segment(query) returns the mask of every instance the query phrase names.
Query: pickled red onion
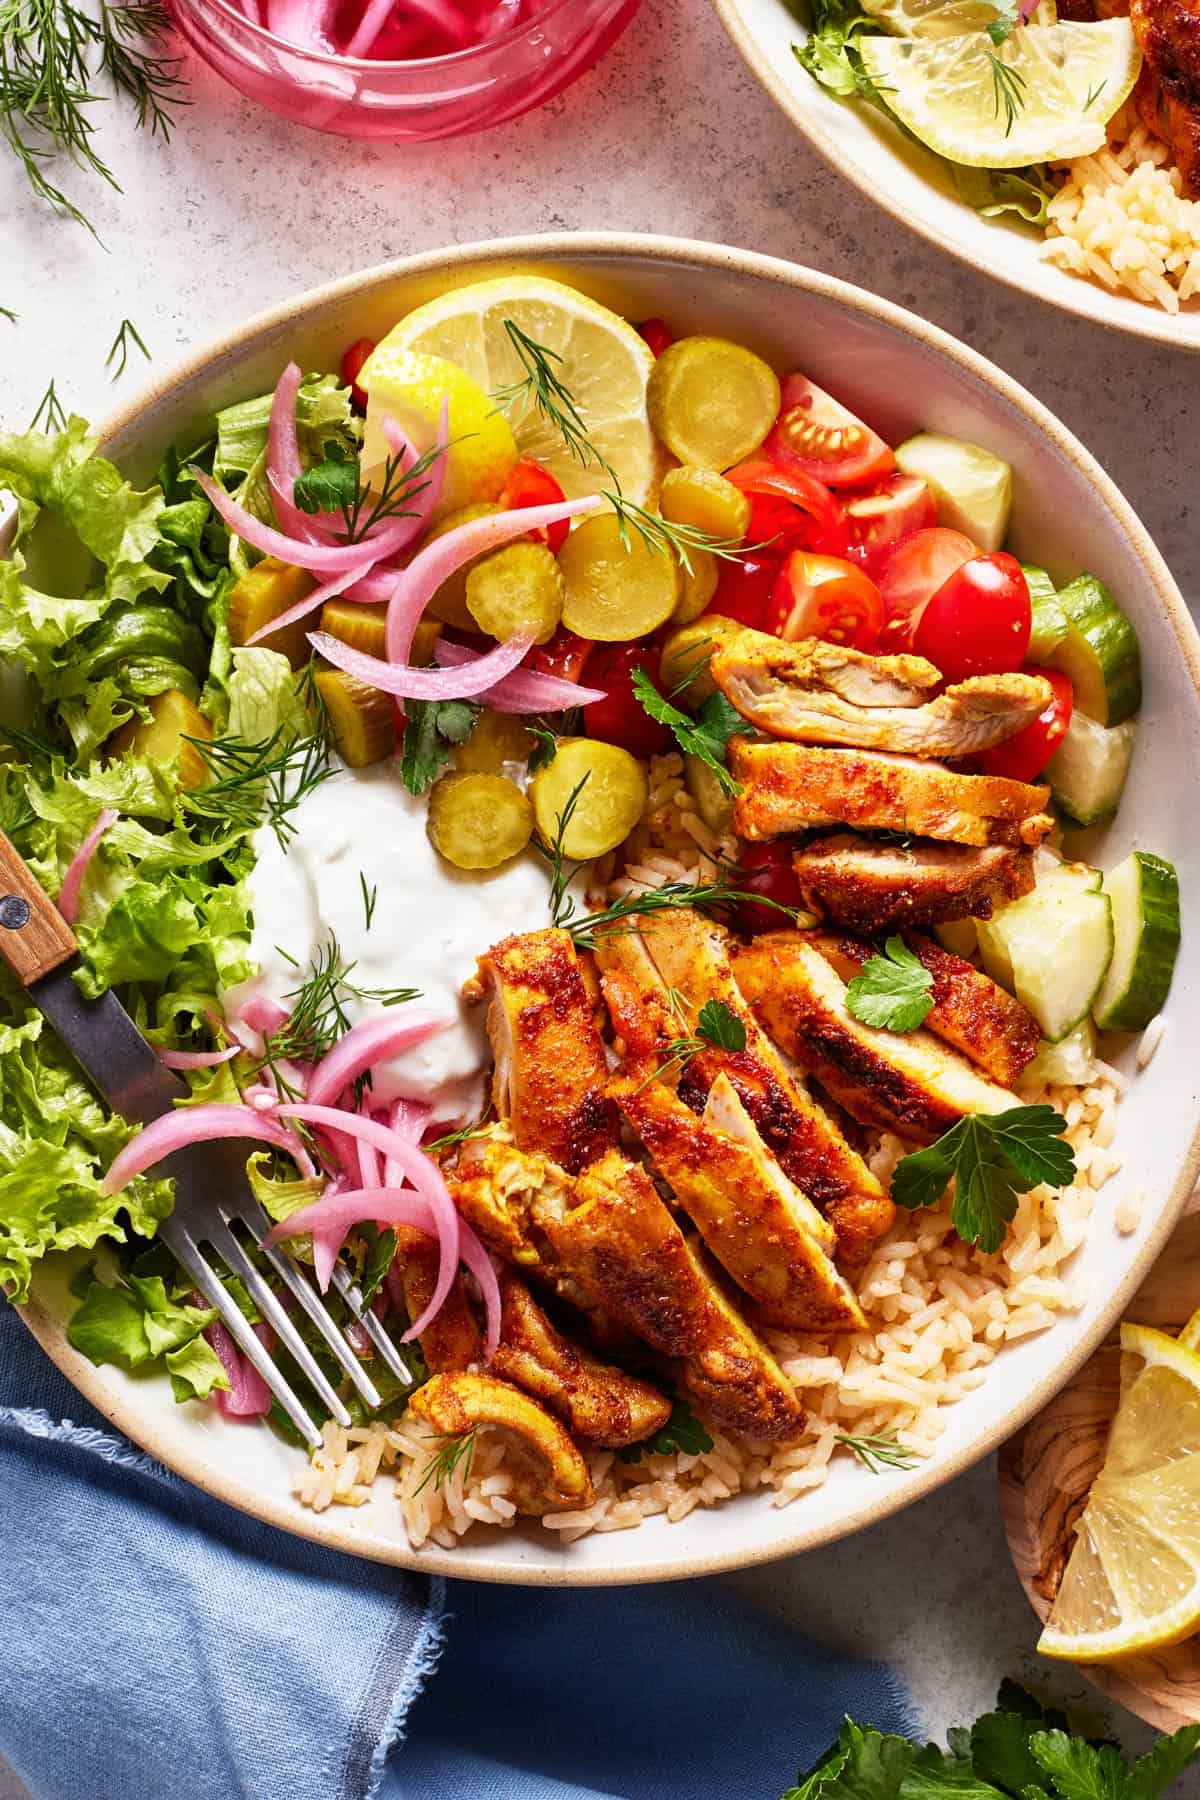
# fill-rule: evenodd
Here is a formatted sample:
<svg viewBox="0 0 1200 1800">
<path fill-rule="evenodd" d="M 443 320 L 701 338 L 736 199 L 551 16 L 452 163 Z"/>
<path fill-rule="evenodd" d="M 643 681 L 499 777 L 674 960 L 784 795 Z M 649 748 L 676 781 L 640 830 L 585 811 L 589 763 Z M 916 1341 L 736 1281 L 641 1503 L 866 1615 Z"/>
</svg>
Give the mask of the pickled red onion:
<svg viewBox="0 0 1200 1800">
<path fill-rule="evenodd" d="M 427 1104 L 398 1097 L 392 1104 L 389 1121 L 390 1128 L 414 1145 L 419 1144 L 433 1109 Z M 384 1181 L 387 1186 L 400 1186 L 403 1181 L 403 1173 L 393 1159 L 387 1158 L 384 1167 Z"/>
<path fill-rule="evenodd" d="M 458 670 L 431 670 L 382 660 L 357 650 L 327 632 L 317 631 L 307 633 L 310 646 L 326 660 L 372 687 L 401 698 L 444 700 L 482 695 L 517 667 L 533 642 L 529 633 L 518 635 L 478 658 L 468 667 Z"/>
<path fill-rule="evenodd" d="M 591 704 L 607 697 L 606 691 L 588 687 L 522 666 L 496 683 L 487 693 L 488 704 L 493 710 L 517 713 L 551 712 Z M 479 654 L 464 645 L 440 639 L 433 650 L 438 667 L 468 667 Z"/>
<path fill-rule="evenodd" d="M 313 1105 L 333 1104 L 357 1078 L 377 1063 L 419 1043 L 435 1033 L 449 1028 L 453 1021 L 427 1013 L 415 1013 L 402 1022 L 388 1015 L 369 1019 L 351 1028 L 314 1068 L 308 1082 L 306 1098 Z"/>
<path fill-rule="evenodd" d="M 467 521 L 423 547 L 400 574 L 388 604 L 386 654 L 389 662 L 403 664 L 408 658 L 417 625 L 430 600 L 447 579 L 474 558 L 510 542 L 537 528 L 549 526 L 593 510 L 604 503 L 598 494 L 549 505 L 511 510 Z"/>
<path fill-rule="evenodd" d="M 401 518 L 368 539 L 342 545 L 315 544 L 295 538 L 264 524 L 229 495 L 210 477 L 193 465 L 189 471 L 214 508 L 233 533 L 262 552 L 294 566 L 318 573 L 331 574 L 353 571 L 363 563 L 365 551 L 374 559 L 383 559 L 406 547 L 419 532 L 420 526 L 411 514 Z"/>
<path fill-rule="evenodd" d="M 308 541 L 318 541 L 319 535 L 315 525 L 295 506 L 292 496 L 295 481 L 302 472 L 296 417 L 297 398 L 302 378 L 300 368 L 294 361 L 288 363 L 279 378 L 273 396 L 268 428 L 267 473 L 279 524 L 286 531 Z"/>
<path fill-rule="evenodd" d="M 213 1103 L 184 1108 L 156 1119 L 147 1125 L 117 1154 L 102 1182 L 102 1192 L 110 1195 L 121 1191 L 130 1180 L 176 1151 L 194 1143 L 223 1139 L 255 1139 L 271 1143 L 292 1155 L 303 1176 L 310 1179 L 316 1171 L 300 1139 L 275 1118 L 244 1105 Z"/>
<path fill-rule="evenodd" d="M 120 816 L 115 809 L 105 809 L 100 812 L 94 825 L 84 838 L 67 868 L 59 894 L 57 905 L 60 915 L 70 926 L 76 922 L 83 880 L 101 839 Z"/>
<path fill-rule="evenodd" d="M 215 1390 L 217 1405 L 222 1413 L 231 1417 L 258 1417 L 270 1411 L 271 1395 L 262 1377 L 249 1359 L 243 1355 L 227 1328 L 218 1320 L 207 1326 L 201 1334 L 218 1357 L 230 1382 L 229 1391 Z M 274 1332 L 263 1322 L 251 1327 L 269 1354 L 274 1345 Z"/>
<path fill-rule="evenodd" d="M 235 1043 L 225 1049 L 202 1052 L 192 1052 L 171 1050 L 160 1047 L 157 1052 L 164 1065 L 174 1070 L 190 1070 L 214 1067 L 228 1062 L 241 1053 L 241 1046 Z"/>
<path fill-rule="evenodd" d="M 440 1309 L 450 1291 L 459 1257 L 471 1267 L 471 1257 L 484 1256 L 483 1247 L 465 1221 L 461 1220 L 440 1170 L 430 1158 L 403 1139 L 400 1134 L 370 1119 L 325 1106 L 290 1103 L 277 1109 L 276 1117 L 296 1119 L 366 1141 L 396 1163 L 408 1181 L 428 1200 L 435 1220 L 439 1247 L 439 1270 L 434 1292 L 425 1311 L 401 1340 L 406 1342 L 419 1335 Z"/>
</svg>

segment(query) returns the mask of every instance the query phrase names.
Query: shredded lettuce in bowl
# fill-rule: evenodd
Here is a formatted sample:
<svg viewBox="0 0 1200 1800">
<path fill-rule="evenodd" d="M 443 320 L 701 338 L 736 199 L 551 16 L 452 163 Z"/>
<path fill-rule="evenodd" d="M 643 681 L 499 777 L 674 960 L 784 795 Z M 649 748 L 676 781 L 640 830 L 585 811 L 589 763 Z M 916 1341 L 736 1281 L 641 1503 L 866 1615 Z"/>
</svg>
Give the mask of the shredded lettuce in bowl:
<svg viewBox="0 0 1200 1800">
<path fill-rule="evenodd" d="M 230 591 L 247 559 L 173 451 L 165 458 L 156 483 L 138 492 L 98 450 L 84 420 L 72 416 L 61 434 L 0 435 L 0 489 L 16 501 L 16 532 L 8 561 L 0 561 L 0 824 L 52 897 L 82 841 L 105 807 L 119 812 L 90 865 L 77 927 L 81 964 L 76 980 L 89 997 L 113 987 L 152 1042 L 185 1050 L 202 1041 L 221 993 L 252 975 L 247 885 L 258 809 L 201 802 L 180 782 L 177 762 L 103 751 L 112 734 L 170 689 L 199 706 L 220 742 L 293 744 L 317 730 L 307 685 L 275 651 L 231 649 L 226 622 Z M 101 1193 L 101 1174 L 135 1129 L 108 1113 L 14 980 L 0 968 L 0 1292 L 21 1303 L 40 1260 L 50 1252 L 122 1244 L 120 1263 L 104 1258 L 104 1281 L 85 1271 L 70 1336 L 87 1355 L 131 1368 L 162 1357 L 181 1397 L 225 1384 L 220 1364 L 198 1334 L 214 1315 L 192 1304 L 173 1261 L 148 1240 L 172 1206 L 171 1182 L 140 1176 L 115 1199 Z M 218 414 L 215 439 L 187 459 L 212 470 L 248 504 L 265 463 L 269 394 Z M 316 451 L 329 438 L 355 441 L 348 391 L 322 375 L 304 381 L 299 410 L 303 446 Z M 312 1197 L 291 1195 L 262 1168 L 253 1176 L 277 1217 Z M 195 1097 L 212 1098 L 227 1069 L 191 1074 Z"/>
</svg>

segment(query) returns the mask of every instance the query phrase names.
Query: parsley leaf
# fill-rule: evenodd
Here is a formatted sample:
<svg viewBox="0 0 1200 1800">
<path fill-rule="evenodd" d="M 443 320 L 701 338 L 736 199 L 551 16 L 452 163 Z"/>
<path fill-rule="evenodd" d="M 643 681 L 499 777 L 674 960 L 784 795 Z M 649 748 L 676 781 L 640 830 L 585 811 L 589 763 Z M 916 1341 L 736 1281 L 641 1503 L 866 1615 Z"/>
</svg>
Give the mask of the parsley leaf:
<svg viewBox="0 0 1200 1800">
<path fill-rule="evenodd" d="M 670 1418 L 658 1431 L 639 1443 L 624 1447 L 618 1453 L 621 1461 L 638 1462 L 643 1454 L 666 1455 L 678 1452 L 689 1455 L 699 1455 L 712 1449 L 715 1442 L 684 1399 L 676 1399 L 673 1404 Z"/>
<path fill-rule="evenodd" d="M 528 759 L 527 770 L 531 775 L 548 766 L 554 759 L 557 753 L 557 735 L 547 727 L 528 723 L 527 728 L 536 741 L 535 746 Z"/>
<path fill-rule="evenodd" d="M 631 672 L 631 684 L 637 699 L 650 717 L 670 728 L 681 751 L 698 757 L 713 770 L 724 793 L 736 797 L 741 788 L 726 768 L 726 751 L 730 738 L 740 734 L 751 735 L 754 729 L 722 694 L 714 693 L 707 698 L 694 718 L 679 709 L 658 692 L 644 668 L 638 667 Z"/>
<path fill-rule="evenodd" d="M 472 730 L 481 710 L 480 705 L 464 700 L 422 701 L 409 699 L 405 703 L 406 720 L 401 755 L 401 775 L 408 792 L 420 795 L 436 780 L 448 763 L 450 746 L 464 742 Z"/>
<path fill-rule="evenodd" d="M 1129 1800 L 1129 1770 L 1120 1751 L 1109 1745 L 1098 1747 L 1082 1738 L 1072 1737 L 1062 1730 L 1033 1733 L 1030 1746 L 1036 1761 L 1049 1777 L 1060 1800 Z"/>
<path fill-rule="evenodd" d="M 1067 1127 L 1063 1116 L 1050 1105 L 1018 1107 L 997 1115 L 968 1115 L 933 1144 L 900 1160 L 893 1175 L 892 1196 L 897 1204 L 910 1209 L 936 1205 L 954 1176 L 953 1224 L 960 1237 L 989 1253 L 998 1249 L 1016 1209 L 1016 1196 L 1046 1182 L 1055 1186 L 1068 1186 L 1075 1173 L 1074 1151 L 1061 1137 Z"/>
<path fill-rule="evenodd" d="M 744 1024 L 724 1001 L 711 999 L 702 1004 L 697 1021 L 697 1035 L 715 1047 L 738 1052 L 744 1050 L 746 1043 L 746 1029 Z"/>
<path fill-rule="evenodd" d="M 1020 15 L 1017 0 L 993 0 L 997 10 L 997 17 L 985 26 L 985 30 L 994 45 L 999 46 L 1005 42 L 1019 23 Z"/>
<path fill-rule="evenodd" d="M 883 953 L 870 958 L 859 975 L 847 985 L 847 1006 L 852 1015 L 870 1026 L 901 1032 L 913 1031 L 922 1024 L 933 1004 L 932 996 L 933 976 L 898 935 L 886 939 Z"/>
<path fill-rule="evenodd" d="M 352 507 L 358 495 L 359 483 L 359 460 L 343 445 L 334 440 L 325 442 L 323 460 L 313 465 L 296 478 L 293 489 L 294 504 L 303 512 L 310 515 L 325 511 L 336 511 Z"/>
</svg>

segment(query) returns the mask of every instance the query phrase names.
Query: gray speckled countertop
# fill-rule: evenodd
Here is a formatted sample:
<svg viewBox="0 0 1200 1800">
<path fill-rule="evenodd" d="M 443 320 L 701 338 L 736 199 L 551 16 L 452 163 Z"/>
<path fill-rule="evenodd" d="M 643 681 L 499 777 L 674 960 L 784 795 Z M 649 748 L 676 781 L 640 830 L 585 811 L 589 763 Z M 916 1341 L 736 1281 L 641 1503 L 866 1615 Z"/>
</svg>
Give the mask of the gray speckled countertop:
<svg viewBox="0 0 1200 1800">
<path fill-rule="evenodd" d="M 104 244 L 34 208 L 7 157 L 0 159 L 0 302 L 23 315 L 14 329 L 0 320 L 0 422 L 21 428 L 54 374 L 64 401 L 95 417 L 143 376 L 136 350 L 121 388 L 110 387 L 102 356 L 123 316 L 135 320 L 160 367 L 256 310 L 319 282 L 414 250 L 500 235 L 590 227 L 665 232 L 754 248 L 822 268 L 891 298 L 963 338 L 1021 380 L 1075 430 L 1122 487 L 1156 538 L 1192 605 L 1200 598 L 1194 398 L 1200 390 L 1200 359 L 1095 328 L 986 281 L 872 209 L 793 134 L 730 49 L 706 0 L 646 0 L 640 17 L 605 63 L 551 107 L 479 138 L 402 150 L 311 135 L 249 104 L 193 61 L 193 100 L 168 150 L 137 133 L 116 111 L 100 128 L 125 194 L 80 182 Z M 835 1549 L 732 1579 L 744 1592 L 821 1638 L 883 1657 L 900 1667 L 934 1733 L 990 1705 L 1000 1674 L 1032 1672 L 1035 1625 L 1007 1560 L 989 1462 L 920 1506 Z M 1084 1683 L 1062 1670 L 1058 1690 L 1083 1695 Z M 24 1792 L 0 1770 L 0 1800 Z M 1145 1736 L 1128 1720 L 1119 1727 L 1133 1745 Z M 1180 1788 L 1200 1798 L 1200 1776 Z"/>
</svg>

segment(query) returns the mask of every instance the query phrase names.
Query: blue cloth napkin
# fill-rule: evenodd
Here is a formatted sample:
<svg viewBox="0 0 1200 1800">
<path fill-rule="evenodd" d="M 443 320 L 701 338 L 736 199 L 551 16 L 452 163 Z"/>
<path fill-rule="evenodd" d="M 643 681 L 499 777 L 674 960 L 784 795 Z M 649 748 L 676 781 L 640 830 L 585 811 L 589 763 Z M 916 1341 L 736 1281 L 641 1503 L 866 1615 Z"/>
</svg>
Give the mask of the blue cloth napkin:
<svg viewBox="0 0 1200 1800">
<path fill-rule="evenodd" d="M 0 1303 L 0 1588 L 7 1631 L 0 1671 L 0 1752 L 41 1800 L 507 1800 L 774 1800 L 832 1739 L 845 1712 L 889 1730 L 915 1730 L 909 1699 L 885 1666 L 835 1656 L 746 1608 L 713 1581 L 633 1589 L 564 1591 L 447 1584 L 323 1551 L 207 1499 L 117 1435 L 50 1365 L 9 1306 Z"/>
</svg>

